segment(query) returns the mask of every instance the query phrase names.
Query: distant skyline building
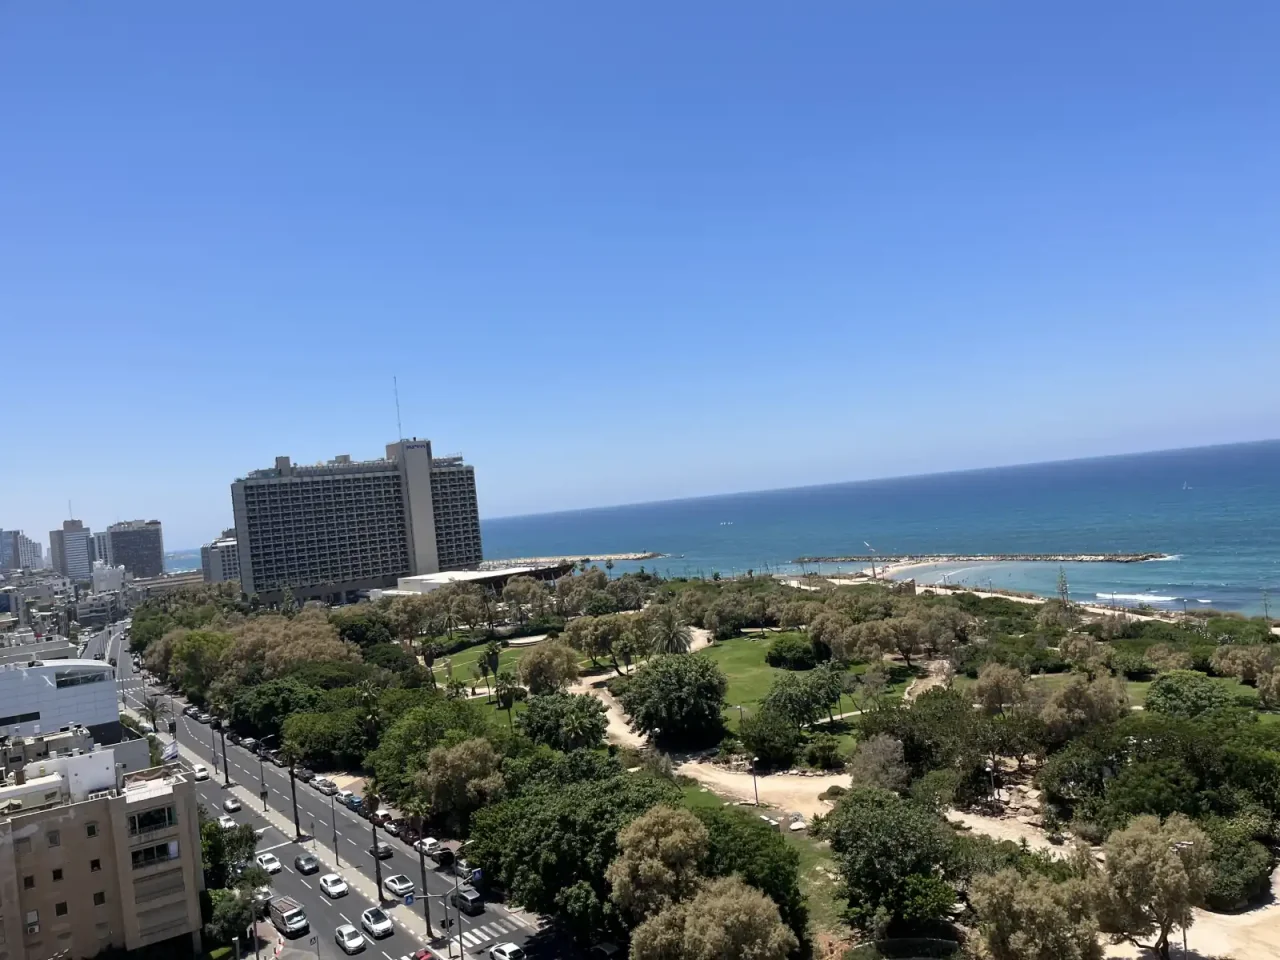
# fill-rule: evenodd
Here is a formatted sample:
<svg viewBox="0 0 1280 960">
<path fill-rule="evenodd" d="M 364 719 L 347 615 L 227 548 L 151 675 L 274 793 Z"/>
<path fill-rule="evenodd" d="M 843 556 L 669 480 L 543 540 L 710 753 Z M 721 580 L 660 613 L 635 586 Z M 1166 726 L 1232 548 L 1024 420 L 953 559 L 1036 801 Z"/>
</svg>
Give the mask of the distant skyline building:
<svg viewBox="0 0 1280 960">
<path fill-rule="evenodd" d="M 240 567 L 238 543 L 234 528 L 224 531 L 221 537 L 201 547 L 201 564 L 204 582 L 209 583 L 220 583 L 240 580 Z"/>
<path fill-rule="evenodd" d="M 0 530 L 0 571 L 23 569 L 35 570 L 43 567 L 43 552 L 40 544 L 24 535 L 22 531 L 12 530 Z"/>
<path fill-rule="evenodd" d="M 92 533 L 79 519 L 63 520 L 62 529 L 50 531 L 51 561 L 55 571 L 76 581 L 85 581 L 90 580 L 92 565 L 96 552 Z"/>
<path fill-rule="evenodd" d="M 107 529 L 109 564 L 116 566 L 122 566 L 135 578 L 161 577 L 164 571 L 164 553 L 162 523 L 157 520 L 136 520 L 112 524 Z"/>
<path fill-rule="evenodd" d="M 354 599 L 359 591 L 392 586 L 400 576 L 476 568 L 483 558 L 473 469 L 459 455 L 433 459 L 430 441 L 414 438 L 387 445 L 385 459 L 353 462 L 346 454 L 317 465 L 294 465 L 287 456 L 277 457 L 274 468 L 254 471 L 231 484 L 242 589 L 270 603 L 278 601 L 287 587 L 298 601 L 313 599 L 341 602 Z"/>
<path fill-rule="evenodd" d="M 101 561 L 110 566 L 114 565 L 111 551 L 109 534 L 106 531 L 93 534 L 95 551 L 95 561 Z"/>
</svg>

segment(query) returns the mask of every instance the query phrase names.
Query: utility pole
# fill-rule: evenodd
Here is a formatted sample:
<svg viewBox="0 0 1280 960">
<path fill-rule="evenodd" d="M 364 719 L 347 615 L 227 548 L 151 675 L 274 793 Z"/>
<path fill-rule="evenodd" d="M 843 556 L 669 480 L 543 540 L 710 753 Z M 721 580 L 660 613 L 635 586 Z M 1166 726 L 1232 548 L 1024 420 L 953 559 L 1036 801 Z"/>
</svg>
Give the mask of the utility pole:
<svg viewBox="0 0 1280 960">
<path fill-rule="evenodd" d="M 418 851 L 420 866 L 424 921 L 426 925 L 426 933 L 428 942 L 432 939 L 432 931 L 429 906 L 429 894 L 427 882 L 424 847 L 421 836 L 415 843 Z"/>
<path fill-rule="evenodd" d="M 225 727 L 225 721 L 221 727 L 220 732 L 221 740 L 224 771 L 224 786 L 228 788 L 231 784 L 229 770 L 229 764 L 227 758 Z"/>
<path fill-rule="evenodd" d="M 302 836 L 300 825 L 297 801 L 296 790 L 295 767 L 291 761 L 289 768 L 289 773 L 291 793 L 293 817 L 295 826 L 295 840 L 301 840 Z"/>
</svg>

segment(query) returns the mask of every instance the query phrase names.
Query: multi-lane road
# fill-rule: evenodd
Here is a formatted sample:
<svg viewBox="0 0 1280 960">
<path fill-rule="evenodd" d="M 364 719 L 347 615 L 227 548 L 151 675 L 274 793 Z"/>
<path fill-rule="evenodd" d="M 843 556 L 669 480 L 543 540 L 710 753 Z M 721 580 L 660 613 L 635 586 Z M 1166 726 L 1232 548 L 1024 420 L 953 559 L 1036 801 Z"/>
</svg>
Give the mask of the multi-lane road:
<svg viewBox="0 0 1280 960">
<path fill-rule="evenodd" d="M 290 944 L 316 950 L 321 958 L 344 956 L 333 940 L 334 929 L 345 921 L 360 927 L 360 913 L 370 907 L 375 885 L 374 857 L 368 852 L 374 841 L 374 830 L 368 821 L 299 780 L 295 784 L 299 827 L 306 840 L 294 840 L 292 791 L 288 772 L 227 741 L 225 747 L 232 788 L 225 787 L 222 738 L 208 726 L 182 715 L 183 700 L 149 688 L 133 670 L 122 627 L 117 625 L 90 640 L 84 655 L 89 658 L 98 652 L 117 661 L 117 677 L 125 704 L 135 711 L 148 693 L 163 697 L 172 708 L 179 743 L 185 756 L 210 767 L 211 779 L 196 783 L 198 795 L 212 816 L 221 815 L 223 800 L 231 794 L 242 800 L 242 809 L 230 815 L 237 821 L 265 830 L 257 852 L 269 850 L 280 858 L 284 869 L 272 879 L 275 893 L 296 898 L 311 919 L 311 934 Z M 537 919 L 508 909 L 500 904 L 487 904 L 481 913 L 470 917 L 448 907 L 449 938 L 432 941 L 429 946 L 438 957 L 471 960 L 486 958 L 491 947 L 513 941 L 535 958 L 548 958 L 559 953 L 538 929 Z M 422 876 L 418 854 L 400 840 L 378 829 L 377 839 L 391 846 L 392 856 L 381 861 L 381 879 L 402 873 L 415 884 L 415 904 L 391 907 L 396 932 L 384 939 L 370 942 L 364 954 L 396 960 L 427 946 L 423 917 Z M 426 885 L 432 928 L 437 935 L 445 931 L 447 900 L 460 881 L 450 869 L 437 868 L 433 860 L 426 859 Z M 329 871 L 346 877 L 352 888 L 350 895 L 333 901 L 320 891 L 316 879 Z M 320 874 L 305 878 L 292 869 L 295 855 L 313 851 L 323 864 Z M 265 788 L 267 812 L 257 799 Z M 386 906 L 399 902 L 383 899 Z"/>
</svg>

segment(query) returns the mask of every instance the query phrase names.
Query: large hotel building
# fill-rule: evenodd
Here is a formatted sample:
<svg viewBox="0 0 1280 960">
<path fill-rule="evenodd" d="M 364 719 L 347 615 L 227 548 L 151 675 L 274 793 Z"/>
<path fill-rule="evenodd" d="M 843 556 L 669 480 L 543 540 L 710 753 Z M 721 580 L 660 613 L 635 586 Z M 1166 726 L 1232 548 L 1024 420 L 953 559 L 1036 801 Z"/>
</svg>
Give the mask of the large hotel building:
<svg viewBox="0 0 1280 960">
<path fill-rule="evenodd" d="M 318 465 L 294 465 L 288 457 L 277 457 L 275 467 L 255 471 L 231 484 L 242 590 L 269 603 L 278 602 L 287 587 L 298 602 L 313 599 L 335 602 L 354 600 L 359 591 L 395 585 L 397 577 L 476 568 L 482 559 L 474 470 L 458 456 L 433 458 L 430 441 L 413 439 L 388 444 L 384 460 L 353 461 L 346 455 Z"/>
</svg>

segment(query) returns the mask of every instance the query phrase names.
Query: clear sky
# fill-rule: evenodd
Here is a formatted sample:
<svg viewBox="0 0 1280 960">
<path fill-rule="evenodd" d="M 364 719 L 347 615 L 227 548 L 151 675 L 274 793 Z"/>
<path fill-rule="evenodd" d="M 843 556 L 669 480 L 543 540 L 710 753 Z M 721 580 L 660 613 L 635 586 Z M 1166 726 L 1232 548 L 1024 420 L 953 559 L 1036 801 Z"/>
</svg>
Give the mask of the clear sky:
<svg viewBox="0 0 1280 960">
<path fill-rule="evenodd" d="M 341 453 L 372 458 L 397 434 L 391 376 L 398 375 L 404 430 L 475 463 L 485 516 L 1276 436 L 1280 396 L 1280 6 L 1274 3 L 688 2 L 609 3 L 175 2 L 0 2 L 0 353 L 3 357 L 0 524 L 46 539 L 70 501 L 95 530 L 119 518 L 161 518 L 169 547 L 194 547 L 231 523 L 229 482 L 281 453 L 309 462 Z"/>
</svg>

